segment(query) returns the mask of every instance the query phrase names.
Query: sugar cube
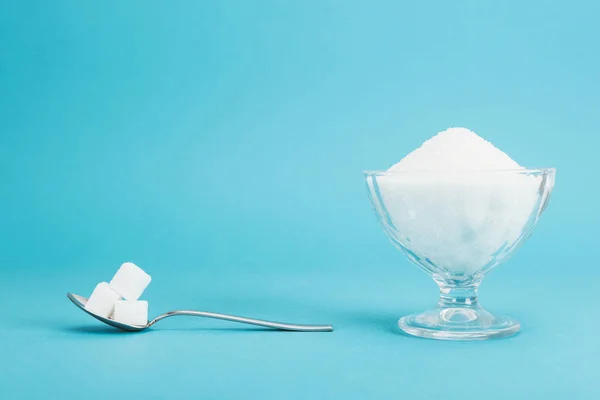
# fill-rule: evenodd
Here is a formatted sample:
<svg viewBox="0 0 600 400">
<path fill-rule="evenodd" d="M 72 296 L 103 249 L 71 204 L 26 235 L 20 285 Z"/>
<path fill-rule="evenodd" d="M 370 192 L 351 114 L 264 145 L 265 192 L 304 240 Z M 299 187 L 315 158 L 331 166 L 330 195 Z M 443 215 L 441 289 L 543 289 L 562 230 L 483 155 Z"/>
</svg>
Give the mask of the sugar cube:
<svg viewBox="0 0 600 400">
<path fill-rule="evenodd" d="M 132 301 L 138 300 L 151 281 L 151 276 L 149 275 L 136 265 L 130 262 L 125 262 L 119 269 L 114 276 L 110 283 L 111 288 L 121 295 L 124 299 Z"/>
<path fill-rule="evenodd" d="M 119 322 L 131 325 L 146 325 L 148 321 L 148 301 L 134 301 L 120 300 L 116 302 L 112 319 Z"/>
<path fill-rule="evenodd" d="M 115 290 L 113 290 L 107 282 L 101 282 L 96 287 L 85 305 L 85 309 L 97 315 L 108 318 L 112 315 L 114 309 L 115 303 L 122 298 Z"/>
</svg>

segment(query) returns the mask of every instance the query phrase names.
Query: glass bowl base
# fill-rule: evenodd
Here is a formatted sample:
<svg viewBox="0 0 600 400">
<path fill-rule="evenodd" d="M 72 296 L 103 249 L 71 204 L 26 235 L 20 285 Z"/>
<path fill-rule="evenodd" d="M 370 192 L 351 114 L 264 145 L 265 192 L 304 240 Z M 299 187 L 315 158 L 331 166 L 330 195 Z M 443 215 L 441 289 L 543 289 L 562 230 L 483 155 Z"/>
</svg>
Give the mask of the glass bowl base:
<svg viewBox="0 0 600 400">
<path fill-rule="evenodd" d="M 481 307 L 472 308 L 468 307 L 452 307 L 450 308 L 437 308 L 423 312 L 402 317 L 398 322 L 399 328 L 407 334 L 420 337 L 443 340 L 482 340 L 512 336 L 520 330 L 520 323 L 507 317 L 501 316 L 495 316 Z"/>
</svg>

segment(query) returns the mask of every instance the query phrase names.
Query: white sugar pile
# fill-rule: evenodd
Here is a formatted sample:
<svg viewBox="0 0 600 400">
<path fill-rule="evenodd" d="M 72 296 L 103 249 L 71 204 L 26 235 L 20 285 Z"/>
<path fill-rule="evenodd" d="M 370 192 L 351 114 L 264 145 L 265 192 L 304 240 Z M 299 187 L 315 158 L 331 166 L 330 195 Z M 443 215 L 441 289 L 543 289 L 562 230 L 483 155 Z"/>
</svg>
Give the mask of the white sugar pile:
<svg viewBox="0 0 600 400">
<path fill-rule="evenodd" d="M 399 162 L 390 168 L 387 172 L 406 171 L 465 171 L 488 170 L 505 170 L 522 168 L 506 154 L 473 132 L 465 128 L 449 128 L 423 143 L 421 147 L 410 153 Z"/>
<path fill-rule="evenodd" d="M 523 168 L 507 155 L 474 133 L 464 128 L 451 128 L 433 137 L 377 178 L 377 184 L 391 227 L 388 231 L 396 242 L 406 249 L 411 257 L 420 259 L 439 275 L 454 279 L 463 279 L 503 257 L 514 243 L 520 238 L 535 206 L 541 178 L 521 174 L 514 171 Z"/>
</svg>

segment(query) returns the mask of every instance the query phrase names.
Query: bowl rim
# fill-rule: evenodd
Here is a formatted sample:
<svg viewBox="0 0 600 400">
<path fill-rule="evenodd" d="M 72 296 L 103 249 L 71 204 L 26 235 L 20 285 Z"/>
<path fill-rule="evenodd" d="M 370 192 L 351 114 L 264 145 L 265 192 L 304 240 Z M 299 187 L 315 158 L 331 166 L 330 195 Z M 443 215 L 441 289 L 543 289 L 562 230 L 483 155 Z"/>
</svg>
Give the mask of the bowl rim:
<svg viewBox="0 0 600 400">
<path fill-rule="evenodd" d="M 407 170 L 393 171 L 371 170 L 363 170 L 363 174 L 366 176 L 401 176 L 417 174 L 430 175 L 465 175 L 484 174 L 521 173 L 555 173 L 557 168 L 551 167 L 545 168 L 528 168 L 506 169 L 493 169 L 473 170 L 445 170 L 441 171 L 427 170 Z"/>
</svg>

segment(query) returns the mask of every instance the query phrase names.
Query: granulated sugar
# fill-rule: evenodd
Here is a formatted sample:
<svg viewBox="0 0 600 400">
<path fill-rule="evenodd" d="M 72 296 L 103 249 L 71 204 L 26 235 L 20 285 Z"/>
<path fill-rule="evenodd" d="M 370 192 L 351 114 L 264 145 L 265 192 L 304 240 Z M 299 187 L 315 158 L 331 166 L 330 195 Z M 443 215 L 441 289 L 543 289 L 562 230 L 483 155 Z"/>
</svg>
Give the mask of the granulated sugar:
<svg viewBox="0 0 600 400">
<path fill-rule="evenodd" d="M 433 137 L 377 178 L 378 188 L 391 223 L 390 236 L 408 252 L 409 256 L 423 260 L 439 275 L 451 279 L 466 279 L 482 268 L 491 266 L 502 257 L 519 240 L 536 204 L 540 178 L 515 171 L 523 168 L 507 155 L 474 133 L 464 128 L 451 128 Z"/>
<path fill-rule="evenodd" d="M 412 152 L 388 170 L 388 172 L 405 171 L 465 171 L 488 170 L 507 170 L 520 168 L 519 164 L 513 160 L 506 154 L 473 132 L 465 128 L 449 128 L 423 143 L 421 147 Z"/>
</svg>

